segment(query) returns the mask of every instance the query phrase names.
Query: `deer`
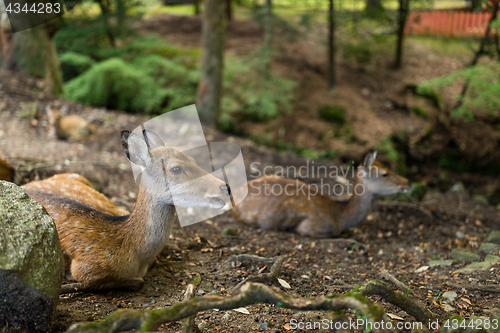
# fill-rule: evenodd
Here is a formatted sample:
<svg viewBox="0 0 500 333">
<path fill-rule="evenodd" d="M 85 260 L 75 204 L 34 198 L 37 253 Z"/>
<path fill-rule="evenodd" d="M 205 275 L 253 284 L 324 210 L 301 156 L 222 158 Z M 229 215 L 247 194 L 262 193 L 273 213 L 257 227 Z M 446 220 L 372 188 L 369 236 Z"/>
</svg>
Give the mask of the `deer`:
<svg viewBox="0 0 500 333">
<path fill-rule="evenodd" d="M 265 176 L 246 182 L 250 193 L 240 204 L 232 209 L 232 214 L 239 223 L 268 230 L 276 229 L 284 231 L 293 231 L 301 235 L 318 238 L 333 237 L 338 237 L 342 231 L 354 227 L 364 220 L 370 210 L 374 197 L 378 195 L 387 195 L 406 192 L 410 187 L 409 180 L 389 170 L 381 163 L 376 160 L 376 151 L 366 155 L 363 164 L 357 168 L 353 194 L 347 201 L 333 200 L 329 197 L 321 194 L 312 195 L 309 186 L 301 181 L 274 176 Z"/>
<path fill-rule="evenodd" d="M 61 140 L 67 140 L 70 142 L 76 142 L 88 137 L 94 133 L 95 133 L 95 128 L 90 122 L 76 115 L 67 115 L 67 105 L 63 106 L 60 110 L 56 110 L 47 105 L 46 110 L 50 127 L 50 134 L 55 137 Z"/>
<path fill-rule="evenodd" d="M 152 131 L 143 130 L 144 139 L 128 130 L 122 130 L 121 135 L 123 150 L 129 161 L 140 168 L 139 189 L 135 207 L 129 215 L 122 215 L 120 210 L 102 194 L 93 189 L 90 182 L 81 175 L 68 173 L 55 175 L 44 180 L 30 182 L 22 187 L 28 195 L 43 206 L 55 222 L 58 233 L 65 262 L 66 279 L 73 282 L 62 286 L 61 293 L 121 288 L 136 291 L 142 288 L 147 269 L 164 247 L 171 234 L 175 216 L 174 196 L 176 205 L 180 207 L 209 207 L 221 210 L 226 204 L 226 199 L 230 194 L 229 186 L 223 181 L 198 166 L 193 158 L 173 147 L 165 147 L 163 140 Z"/>
</svg>

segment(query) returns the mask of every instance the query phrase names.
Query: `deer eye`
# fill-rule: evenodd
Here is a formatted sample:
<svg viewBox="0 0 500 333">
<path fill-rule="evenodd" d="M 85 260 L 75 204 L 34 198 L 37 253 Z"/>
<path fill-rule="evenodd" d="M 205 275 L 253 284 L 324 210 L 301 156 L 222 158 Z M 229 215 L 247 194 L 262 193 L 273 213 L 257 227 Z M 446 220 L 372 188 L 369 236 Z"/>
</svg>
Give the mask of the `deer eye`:
<svg viewBox="0 0 500 333">
<path fill-rule="evenodd" d="M 177 166 L 178 167 L 172 167 L 174 168 L 170 169 L 171 172 L 176 175 L 182 173 L 183 171 L 183 169 L 182 168 Z"/>
</svg>

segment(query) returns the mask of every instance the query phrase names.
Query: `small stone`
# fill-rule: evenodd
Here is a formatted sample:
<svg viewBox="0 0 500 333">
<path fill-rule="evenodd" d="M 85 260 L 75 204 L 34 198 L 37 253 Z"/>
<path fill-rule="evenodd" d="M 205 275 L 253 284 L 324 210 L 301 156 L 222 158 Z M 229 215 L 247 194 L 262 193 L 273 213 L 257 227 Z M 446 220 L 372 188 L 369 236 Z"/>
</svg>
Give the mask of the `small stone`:
<svg viewBox="0 0 500 333">
<path fill-rule="evenodd" d="M 458 294 L 456 292 L 450 291 L 448 291 L 444 293 L 443 292 L 442 297 L 447 299 L 451 302 L 452 302 L 457 298 Z"/>
<path fill-rule="evenodd" d="M 264 330 L 268 327 L 268 323 L 266 322 L 264 322 L 260 324 L 259 327 L 260 329 Z"/>
<path fill-rule="evenodd" d="M 222 230 L 222 234 L 224 235 L 231 236 L 237 236 L 238 234 L 238 233 L 235 229 L 229 228 L 225 228 Z"/>
<path fill-rule="evenodd" d="M 443 305 L 442 303 L 442 308 L 447 312 L 451 312 L 455 310 L 455 308 L 450 305 L 446 303 L 444 303 Z"/>
<path fill-rule="evenodd" d="M 458 273 L 468 274 L 473 272 L 476 271 L 482 271 L 490 269 L 492 266 L 492 264 L 486 261 L 484 262 L 474 262 L 461 269 L 457 270 Z"/>
<path fill-rule="evenodd" d="M 417 273 L 420 273 L 425 271 L 429 269 L 429 266 L 423 266 L 414 271 Z"/>
<path fill-rule="evenodd" d="M 461 261 L 466 261 L 473 262 L 477 261 L 481 258 L 478 254 L 471 252 L 464 248 L 456 248 L 452 250 L 451 256 L 454 260 Z"/>
<path fill-rule="evenodd" d="M 500 230 L 494 230 L 492 231 L 491 231 L 486 240 L 487 243 L 491 243 L 500 244 Z"/>
<path fill-rule="evenodd" d="M 456 238 L 459 239 L 464 239 L 465 237 L 464 233 L 460 231 L 457 231 L 456 234 Z"/>
<path fill-rule="evenodd" d="M 500 245 L 495 244 L 491 243 L 483 243 L 479 248 L 478 252 L 483 252 L 487 254 L 498 254 L 500 251 Z"/>
<path fill-rule="evenodd" d="M 452 259 L 448 260 L 432 260 L 428 262 L 429 267 L 440 266 L 449 266 L 453 264 L 454 260 Z"/>
<path fill-rule="evenodd" d="M 228 321 L 226 320 L 228 320 L 230 316 L 229 312 L 227 312 L 222 316 L 222 320 Z"/>
<path fill-rule="evenodd" d="M 485 258 L 485 262 L 486 261 L 492 264 L 493 265 L 500 262 L 500 257 L 498 256 L 493 255 L 489 254 L 487 254 Z"/>
</svg>

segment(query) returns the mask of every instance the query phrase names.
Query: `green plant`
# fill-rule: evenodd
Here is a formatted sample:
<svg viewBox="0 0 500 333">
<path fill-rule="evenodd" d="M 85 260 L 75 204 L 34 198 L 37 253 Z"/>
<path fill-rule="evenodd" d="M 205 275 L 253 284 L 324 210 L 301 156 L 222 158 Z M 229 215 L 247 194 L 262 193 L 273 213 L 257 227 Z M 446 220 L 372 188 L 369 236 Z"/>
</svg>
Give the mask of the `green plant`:
<svg viewBox="0 0 500 333">
<path fill-rule="evenodd" d="M 76 77 L 81 74 L 87 70 L 93 65 L 95 64 L 95 61 L 88 56 L 72 52 L 67 52 L 60 55 L 59 58 L 61 64 L 61 68 L 63 73 L 63 80 L 68 81 Z"/>
<path fill-rule="evenodd" d="M 476 65 L 462 70 L 458 70 L 447 76 L 439 77 L 421 83 L 417 88 L 417 93 L 423 94 L 431 92 L 435 89 L 443 90 L 458 81 L 463 82 L 467 82 L 468 86 L 467 92 L 464 97 L 457 96 L 457 100 L 462 98 L 460 106 L 452 112 L 452 117 L 462 117 L 468 120 L 474 120 L 473 111 L 479 110 L 484 113 L 493 114 L 500 109 L 500 62 L 483 65 Z"/>
<path fill-rule="evenodd" d="M 69 99 L 96 106 L 101 106 L 113 109 L 118 109 L 133 112 L 151 112 L 159 109 L 168 95 L 165 89 L 157 85 L 154 79 L 144 74 L 144 72 L 118 58 L 112 58 L 97 64 L 93 66 L 86 72 L 65 84 L 65 91 Z"/>
<path fill-rule="evenodd" d="M 331 122 L 335 122 L 341 124 L 345 123 L 345 115 L 346 111 L 344 107 L 339 105 L 333 105 L 331 106 L 325 106 L 318 109 L 319 115 L 321 119 Z"/>
</svg>

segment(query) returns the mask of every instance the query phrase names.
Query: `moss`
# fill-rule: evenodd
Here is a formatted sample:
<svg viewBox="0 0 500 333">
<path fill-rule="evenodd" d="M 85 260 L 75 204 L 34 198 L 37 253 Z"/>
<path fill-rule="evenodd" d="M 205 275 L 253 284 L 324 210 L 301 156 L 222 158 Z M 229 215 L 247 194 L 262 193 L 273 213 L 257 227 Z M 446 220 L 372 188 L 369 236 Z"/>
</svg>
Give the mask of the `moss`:
<svg viewBox="0 0 500 333">
<path fill-rule="evenodd" d="M 93 59 L 88 56 L 80 54 L 73 52 L 67 52 L 59 56 L 64 82 L 68 81 L 80 75 L 86 71 L 96 63 Z"/>
<path fill-rule="evenodd" d="M 345 108 L 339 105 L 334 105 L 330 106 L 324 106 L 318 109 L 318 111 L 320 118 L 326 121 L 342 124 L 345 122 L 345 115 L 346 111 Z"/>
<path fill-rule="evenodd" d="M 412 112 L 419 116 L 423 117 L 424 118 L 429 119 L 430 117 L 430 116 L 429 112 L 422 107 L 418 106 L 419 105 L 414 105 L 412 108 Z"/>
</svg>

